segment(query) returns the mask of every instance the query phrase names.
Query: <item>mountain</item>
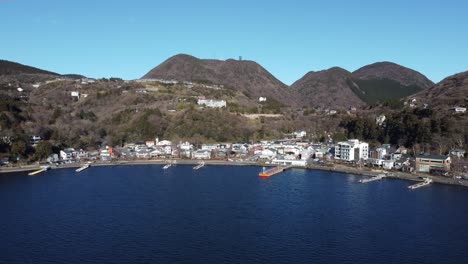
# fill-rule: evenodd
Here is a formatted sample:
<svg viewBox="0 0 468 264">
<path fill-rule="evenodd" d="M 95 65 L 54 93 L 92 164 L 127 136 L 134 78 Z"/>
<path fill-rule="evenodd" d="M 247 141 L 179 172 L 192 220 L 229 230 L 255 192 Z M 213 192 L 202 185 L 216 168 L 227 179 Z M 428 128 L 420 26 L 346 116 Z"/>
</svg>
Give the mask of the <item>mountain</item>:
<svg viewBox="0 0 468 264">
<path fill-rule="evenodd" d="M 427 103 L 433 107 L 438 108 L 448 108 L 456 106 L 468 106 L 468 70 L 448 77 L 443 80 L 435 85 L 416 94 L 411 98 L 416 98 L 419 102 Z"/>
<path fill-rule="evenodd" d="M 431 81 L 423 75 L 418 72 L 391 62 L 378 62 L 361 68 L 352 73 L 338 67 L 330 68 L 332 69 L 316 72 L 310 72 L 292 85 L 291 88 L 299 93 L 303 104 L 323 108 L 348 108 L 353 106 L 357 107 L 378 102 L 382 102 L 391 99 L 399 99 L 416 93 L 433 85 Z"/>
<path fill-rule="evenodd" d="M 420 73 L 416 71 L 391 62 L 380 62 L 368 65 L 361 68 L 352 73 L 353 82 L 357 85 L 350 85 L 350 87 L 356 95 L 360 97 L 364 102 L 370 103 L 381 102 L 390 99 L 399 99 L 416 93 L 427 88 L 431 87 L 434 83 Z"/>
<path fill-rule="evenodd" d="M 253 61 L 242 61 L 230 59 L 225 61 L 217 60 L 200 59 L 189 55 L 180 54 L 170 58 L 144 75 L 141 79 L 159 79 L 185 81 L 222 85 L 229 87 L 242 92 L 253 100 L 258 100 L 258 97 L 274 98 L 276 100 L 285 104 L 291 104 L 295 103 L 295 99 L 291 92 L 286 85 L 277 79 L 259 64 Z"/>
<path fill-rule="evenodd" d="M 0 75 L 9 75 L 30 74 L 39 74 L 50 75 L 54 75 L 58 76 L 59 74 L 52 72 L 25 65 L 18 63 L 5 60 L 0 60 Z"/>
<path fill-rule="evenodd" d="M 303 77 L 291 85 L 291 89 L 298 92 L 302 101 L 303 105 L 315 108 L 330 109 L 339 108 L 346 108 L 363 106 L 365 104 L 350 88 L 350 84 L 352 84 L 352 74 L 346 70 L 338 67 L 334 67 L 326 70 L 315 72 L 312 71 L 308 73 Z"/>
</svg>

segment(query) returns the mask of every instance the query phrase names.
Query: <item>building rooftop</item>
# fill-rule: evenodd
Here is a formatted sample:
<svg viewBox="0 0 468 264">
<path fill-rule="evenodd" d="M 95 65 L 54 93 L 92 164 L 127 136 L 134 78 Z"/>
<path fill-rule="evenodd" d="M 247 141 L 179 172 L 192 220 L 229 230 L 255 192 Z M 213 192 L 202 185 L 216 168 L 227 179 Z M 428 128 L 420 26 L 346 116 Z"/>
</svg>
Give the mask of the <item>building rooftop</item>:
<svg viewBox="0 0 468 264">
<path fill-rule="evenodd" d="M 416 158 L 430 159 L 441 160 L 445 160 L 449 157 L 444 155 L 427 154 L 423 154 L 421 155 L 417 155 Z"/>
</svg>

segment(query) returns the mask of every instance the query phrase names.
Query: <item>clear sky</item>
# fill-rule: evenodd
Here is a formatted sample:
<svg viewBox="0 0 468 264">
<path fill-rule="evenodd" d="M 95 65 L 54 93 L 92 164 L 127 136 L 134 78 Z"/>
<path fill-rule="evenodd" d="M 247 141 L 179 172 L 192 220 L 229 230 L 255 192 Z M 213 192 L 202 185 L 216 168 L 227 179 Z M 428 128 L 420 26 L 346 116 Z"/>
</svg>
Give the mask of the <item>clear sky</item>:
<svg viewBox="0 0 468 264">
<path fill-rule="evenodd" d="M 286 84 L 290 84 L 311 70 L 315 71 L 337 66 L 353 71 L 364 65 L 379 61 L 391 61 L 419 71 L 435 82 L 456 73 L 468 70 L 468 1 L 458 0 L 361 0 L 357 1 L 339 0 L 280 1 L 246 0 L 192 0 L 151 1 L 141 0 L 115 1 L 85 0 L 0 0 L 0 58 L 17 62 L 61 73 L 76 73 L 97 78 L 104 77 L 139 78 L 152 68 L 175 54 L 183 53 L 202 58 L 227 59 L 241 56 L 245 59 L 255 60 Z"/>
</svg>

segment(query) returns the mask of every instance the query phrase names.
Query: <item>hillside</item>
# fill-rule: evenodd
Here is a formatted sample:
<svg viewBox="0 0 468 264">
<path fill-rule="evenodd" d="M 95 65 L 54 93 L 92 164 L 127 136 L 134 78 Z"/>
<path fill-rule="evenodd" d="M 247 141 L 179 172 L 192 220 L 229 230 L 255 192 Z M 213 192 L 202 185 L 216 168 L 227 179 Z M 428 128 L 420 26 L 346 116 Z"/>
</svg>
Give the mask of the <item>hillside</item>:
<svg viewBox="0 0 468 264">
<path fill-rule="evenodd" d="M 56 75 L 58 76 L 59 74 L 52 72 L 25 65 L 18 63 L 5 60 L 0 60 L 0 75 L 8 75 L 29 74 L 37 74 L 52 75 Z"/>
<path fill-rule="evenodd" d="M 357 96 L 367 103 L 371 104 L 379 101 L 381 102 L 390 99 L 399 99 L 416 93 L 433 85 L 433 82 L 423 75 L 416 71 L 391 62 L 379 62 L 365 66 L 353 72 L 352 77 L 354 84 L 350 85 L 350 87 Z"/>
<path fill-rule="evenodd" d="M 351 73 L 339 67 L 335 67 L 330 69 L 316 72 L 310 72 L 300 79 L 291 85 L 291 89 L 297 91 L 300 95 L 301 101 L 304 106 L 323 109 L 332 109 L 356 107 L 363 106 L 365 103 L 357 96 L 352 91 L 349 86 L 352 83 L 351 78 Z"/>
<path fill-rule="evenodd" d="M 447 108 L 457 106 L 468 106 L 468 71 L 466 71 L 446 78 L 440 82 L 433 86 L 418 93 L 412 97 L 423 103 L 426 103 L 433 107 L 438 108 Z"/>
<path fill-rule="evenodd" d="M 271 98 L 288 105 L 295 103 L 295 98 L 286 85 L 277 79 L 260 65 L 253 61 L 241 61 L 230 59 L 225 61 L 200 59 L 189 55 L 177 55 L 170 58 L 144 75 L 141 79 L 158 79 L 184 81 L 221 85 L 232 88 L 243 93 L 252 100 L 258 100 L 259 97 L 264 97 Z"/>
</svg>

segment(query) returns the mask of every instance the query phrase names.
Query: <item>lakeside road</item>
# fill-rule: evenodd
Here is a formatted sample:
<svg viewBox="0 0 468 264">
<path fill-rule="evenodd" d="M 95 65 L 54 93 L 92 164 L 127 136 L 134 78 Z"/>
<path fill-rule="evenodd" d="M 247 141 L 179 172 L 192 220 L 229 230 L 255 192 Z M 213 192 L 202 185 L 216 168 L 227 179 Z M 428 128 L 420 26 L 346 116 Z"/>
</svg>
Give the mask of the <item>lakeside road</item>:
<svg viewBox="0 0 468 264">
<path fill-rule="evenodd" d="M 311 164 L 306 167 L 294 167 L 298 169 L 305 169 L 329 171 L 373 177 L 382 174 L 386 174 L 386 178 L 421 182 L 425 178 L 430 178 L 435 183 L 464 186 L 468 187 L 468 181 L 439 176 L 435 176 L 423 174 L 414 174 L 395 171 L 373 170 L 366 168 L 362 168 L 350 167 L 339 164 L 334 164 L 334 166 L 328 166 Z M 167 164 L 168 161 L 177 161 L 176 165 L 197 165 L 201 160 L 190 160 L 174 159 L 172 160 L 117 160 L 110 162 L 96 162 L 91 164 L 91 166 L 110 166 L 133 165 L 160 165 Z M 206 165 L 240 166 L 267 166 L 265 167 L 277 166 L 270 164 L 263 164 L 255 162 L 241 161 L 211 160 L 203 160 Z M 25 166 L 13 167 L 0 167 L 0 173 L 26 172 L 40 169 L 40 165 L 23 165 Z M 72 163 L 70 164 L 64 164 L 57 166 L 51 168 L 53 169 L 79 168 L 85 163 Z"/>
</svg>

